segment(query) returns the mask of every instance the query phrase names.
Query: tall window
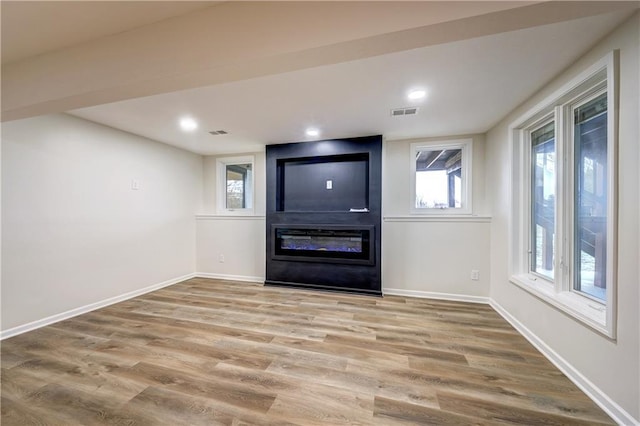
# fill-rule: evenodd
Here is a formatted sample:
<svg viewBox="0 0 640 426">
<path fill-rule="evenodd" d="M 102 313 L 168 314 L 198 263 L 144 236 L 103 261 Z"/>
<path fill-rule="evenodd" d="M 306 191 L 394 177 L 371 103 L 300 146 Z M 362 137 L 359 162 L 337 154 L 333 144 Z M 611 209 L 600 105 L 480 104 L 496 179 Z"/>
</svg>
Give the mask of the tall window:
<svg viewBox="0 0 640 426">
<path fill-rule="evenodd" d="M 610 337 L 615 337 L 615 243 L 615 159 L 616 148 L 614 58 L 613 52 L 579 76 L 512 125 L 513 163 L 511 281 Z"/>
<path fill-rule="evenodd" d="M 225 157 L 217 159 L 217 177 L 218 181 L 217 190 L 218 195 L 217 198 L 218 212 L 225 214 L 250 214 L 253 212 L 254 184 L 254 164 L 252 156 L 244 156 L 242 157 Z"/>
<path fill-rule="evenodd" d="M 574 246 L 576 251 L 573 284 L 574 290 L 606 302 L 606 273 L 607 263 L 606 259 L 608 200 L 607 193 L 608 165 L 607 122 L 607 94 L 606 92 L 573 109 L 574 137 L 574 167 L 575 195 L 574 222 L 575 226 L 574 237 Z"/>
<path fill-rule="evenodd" d="M 471 140 L 455 140 L 443 142 L 412 144 L 412 152 L 411 161 L 413 176 L 413 199 L 412 212 L 417 213 L 442 213 L 446 214 L 465 213 L 471 213 L 471 199 L 469 191 L 469 185 L 471 165 Z"/>
<path fill-rule="evenodd" d="M 532 220 L 531 229 L 532 272 L 538 273 L 551 280 L 554 280 L 554 268 L 555 254 L 554 250 L 555 230 L 556 167 L 555 132 L 555 121 L 550 122 L 538 128 L 531 133 L 532 182 L 531 195 Z"/>
</svg>

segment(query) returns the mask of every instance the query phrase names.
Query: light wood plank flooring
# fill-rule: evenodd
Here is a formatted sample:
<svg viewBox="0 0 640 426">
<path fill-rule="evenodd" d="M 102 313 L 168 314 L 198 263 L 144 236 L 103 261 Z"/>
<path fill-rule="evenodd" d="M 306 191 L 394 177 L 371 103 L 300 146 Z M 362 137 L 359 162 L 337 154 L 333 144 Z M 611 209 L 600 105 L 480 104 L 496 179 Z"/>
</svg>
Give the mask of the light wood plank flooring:
<svg viewBox="0 0 640 426">
<path fill-rule="evenodd" d="M 258 425 L 420 424 L 451 425 L 518 424 L 535 425 L 612 424 L 612 420 L 552 365 L 490 307 L 485 305 L 390 296 L 379 298 L 264 287 L 259 285 L 204 279 L 192 279 L 170 287 L 2 341 L 1 425 L 54 424 L 66 425 L 85 424 L 145 425 L 149 424 Z"/>
</svg>

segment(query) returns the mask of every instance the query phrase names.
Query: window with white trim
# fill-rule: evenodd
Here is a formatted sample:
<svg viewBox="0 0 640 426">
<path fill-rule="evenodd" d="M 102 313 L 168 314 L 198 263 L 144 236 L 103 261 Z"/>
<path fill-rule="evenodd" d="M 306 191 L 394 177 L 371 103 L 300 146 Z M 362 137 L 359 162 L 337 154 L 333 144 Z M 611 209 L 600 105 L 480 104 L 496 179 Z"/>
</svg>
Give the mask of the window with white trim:
<svg viewBox="0 0 640 426">
<path fill-rule="evenodd" d="M 471 214 L 471 206 L 470 182 L 471 174 L 471 158 L 472 140 L 468 139 L 415 143 L 411 145 L 412 197 L 411 211 L 415 213 L 438 214 Z"/>
<path fill-rule="evenodd" d="M 616 174 L 617 130 L 615 73 L 616 55 L 612 52 L 518 120 L 510 127 L 513 174 L 511 226 L 511 281 L 544 300 L 608 336 L 615 339 L 616 297 Z"/>
<path fill-rule="evenodd" d="M 218 212 L 222 214 L 249 214 L 253 213 L 254 183 L 254 156 L 244 156 L 242 157 L 226 157 L 217 159 L 217 200 Z"/>
</svg>

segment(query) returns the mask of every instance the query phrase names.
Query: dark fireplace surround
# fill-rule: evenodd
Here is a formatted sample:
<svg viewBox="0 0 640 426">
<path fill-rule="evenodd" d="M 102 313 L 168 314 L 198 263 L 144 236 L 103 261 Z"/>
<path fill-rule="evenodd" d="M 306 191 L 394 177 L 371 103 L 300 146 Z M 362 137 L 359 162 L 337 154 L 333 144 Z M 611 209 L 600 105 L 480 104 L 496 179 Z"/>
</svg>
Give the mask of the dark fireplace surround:
<svg viewBox="0 0 640 426">
<path fill-rule="evenodd" d="M 377 295 L 381 295 L 381 164 L 382 136 L 367 137 L 271 145 L 266 147 L 267 198 L 266 203 L 266 285 L 286 286 Z"/>
</svg>

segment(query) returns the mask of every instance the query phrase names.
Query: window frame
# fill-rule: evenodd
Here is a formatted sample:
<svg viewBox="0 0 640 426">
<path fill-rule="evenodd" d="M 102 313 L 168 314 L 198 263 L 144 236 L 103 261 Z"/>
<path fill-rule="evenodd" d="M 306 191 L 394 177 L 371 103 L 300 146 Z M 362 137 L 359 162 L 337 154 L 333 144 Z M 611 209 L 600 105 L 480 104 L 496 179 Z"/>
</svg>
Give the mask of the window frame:
<svg viewBox="0 0 640 426">
<path fill-rule="evenodd" d="M 216 159 L 217 180 L 216 191 L 217 195 L 216 200 L 217 213 L 225 215 L 250 215 L 254 214 L 255 198 L 255 158 L 252 154 L 247 156 L 227 157 L 221 157 Z M 240 208 L 227 208 L 227 166 L 240 165 L 251 164 L 252 172 L 248 178 L 251 188 L 251 193 L 245 199 L 245 203 L 250 203 L 250 207 Z"/>
<path fill-rule="evenodd" d="M 509 127 L 509 141 L 511 164 L 511 209 L 509 221 L 510 246 L 509 251 L 509 274 L 511 282 L 611 339 L 616 339 L 617 295 L 617 157 L 618 87 L 617 77 L 618 51 L 613 51 L 602 58 L 513 122 Z M 606 300 L 602 301 L 574 289 L 575 264 L 574 217 L 576 183 L 574 164 L 574 132 L 573 113 L 576 108 L 598 97 L 603 93 L 607 93 L 607 163 Z M 556 156 L 555 257 L 554 261 L 555 279 L 550 281 L 542 275 L 531 272 L 531 228 L 532 223 L 531 154 L 530 133 L 542 124 L 555 120 Z"/>
<path fill-rule="evenodd" d="M 420 215 L 472 215 L 472 170 L 473 140 L 470 138 L 463 139 L 424 141 L 412 143 L 410 151 L 410 171 L 411 175 L 410 194 L 410 213 Z M 448 150 L 461 149 L 461 208 L 420 208 L 416 207 L 416 156 L 419 151 Z"/>
</svg>

